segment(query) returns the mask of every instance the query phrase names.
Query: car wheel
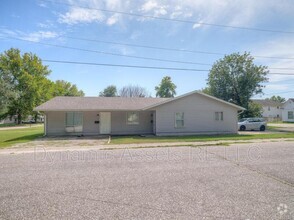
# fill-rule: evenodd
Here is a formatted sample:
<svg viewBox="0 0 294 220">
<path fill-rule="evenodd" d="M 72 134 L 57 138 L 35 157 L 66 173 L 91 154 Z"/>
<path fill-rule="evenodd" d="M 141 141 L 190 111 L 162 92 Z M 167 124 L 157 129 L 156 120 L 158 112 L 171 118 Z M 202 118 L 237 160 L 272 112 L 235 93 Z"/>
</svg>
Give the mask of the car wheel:
<svg viewBox="0 0 294 220">
<path fill-rule="evenodd" d="M 260 128 L 260 131 L 265 131 L 265 126 L 263 124 Z"/>
<path fill-rule="evenodd" d="M 240 131 L 245 131 L 246 129 L 246 128 L 243 124 L 240 128 Z"/>
</svg>

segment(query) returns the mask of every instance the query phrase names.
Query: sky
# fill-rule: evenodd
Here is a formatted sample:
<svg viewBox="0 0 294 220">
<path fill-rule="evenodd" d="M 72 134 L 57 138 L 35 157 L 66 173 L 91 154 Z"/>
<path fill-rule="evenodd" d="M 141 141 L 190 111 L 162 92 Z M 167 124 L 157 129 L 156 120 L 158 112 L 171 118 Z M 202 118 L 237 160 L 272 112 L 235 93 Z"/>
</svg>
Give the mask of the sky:
<svg viewBox="0 0 294 220">
<path fill-rule="evenodd" d="M 294 73 L 294 5 L 292 0 L 185 0 L 78 0 L 25 0 L 0 0 L 0 53 L 11 48 L 18 48 L 23 52 L 33 52 L 43 60 L 50 60 L 147 66 L 206 70 L 197 72 L 193 71 L 186 71 L 128 68 L 43 62 L 52 71 L 49 77 L 52 80 L 62 79 L 75 84 L 85 92 L 86 96 L 97 96 L 107 85 L 115 85 L 120 88 L 126 85 L 139 85 L 146 88 L 155 97 L 154 87 L 159 84 L 163 76 L 170 76 L 177 87 L 177 95 L 206 87 L 206 82 L 211 65 L 221 58 L 226 54 L 250 52 L 254 56 L 280 57 L 285 59 L 262 58 L 255 57 L 255 64 L 268 66 L 270 68 L 293 68 L 291 69 L 270 69 L 270 73 Z M 255 96 L 255 98 L 265 98 L 274 95 L 279 95 L 286 98 L 294 97 L 294 75 L 269 75 L 269 82 L 265 84 L 264 95 Z M 278 30 L 283 32 L 271 32 L 206 25 L 202 23 L 241 27 L 248 27 L 256 29 Z M 113 43 L 132 44 L 155 47 L 179 49 L 176 51 L 136 47 L 128 45 L 113 44 Z M 180 50 L 212 52 L 217 54 L 212 54 L 189 52 Z M 122 14 L 117 12 L 122 12 L 143 15 L 146 17 Z M 145 16 L 173 19 L 174 21 L 150 18 Z M 183 20 L 192 22 L 178 22 L 174 20 Z M 146 57 L 149 59 L 139 59 L 134 57 Z M 178 62 L 168 62 L 162 60 L 170 60 Z"/>
</svg>

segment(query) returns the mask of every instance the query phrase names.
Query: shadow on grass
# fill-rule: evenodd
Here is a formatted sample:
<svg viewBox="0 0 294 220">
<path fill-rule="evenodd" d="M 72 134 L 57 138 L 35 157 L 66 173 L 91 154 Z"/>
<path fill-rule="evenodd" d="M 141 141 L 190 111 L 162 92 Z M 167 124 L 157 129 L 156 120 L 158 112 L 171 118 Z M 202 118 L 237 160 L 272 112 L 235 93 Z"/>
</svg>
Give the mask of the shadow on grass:
<svg viewBox="0 0 294 220">
<path fill-rule="evenodd" d="M 10 142 L 28 141 L 29 141 L 33 140 L 39 137 L 42 137 L 42 134 L 33 134 L 29 135 L 23 136 L 16 138 L 10 139 L 3 142 L 9 143 Z"/>
</svg>

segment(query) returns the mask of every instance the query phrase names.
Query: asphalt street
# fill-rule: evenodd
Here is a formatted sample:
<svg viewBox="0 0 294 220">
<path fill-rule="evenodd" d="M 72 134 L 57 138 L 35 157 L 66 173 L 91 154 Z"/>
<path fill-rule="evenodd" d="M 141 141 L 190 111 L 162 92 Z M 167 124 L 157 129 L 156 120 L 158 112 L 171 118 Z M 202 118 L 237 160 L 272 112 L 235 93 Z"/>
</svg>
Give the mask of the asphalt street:
<svg viewBox="0 0 294 220">
<path fill-rule="evenodd" d="M 0 154 L 0 219 L 235 219 L 251 220 L 256 219 L 294 219 L 294 142 L 283 142 L 261 143 L 256 144 L 251 143 L 228 146 L 200 147 L 172 147 L 113 150 L 66 151 L 48 152 L 42 148 L 36 149 L 34 153 L 8 154 Z"/>
</svg>

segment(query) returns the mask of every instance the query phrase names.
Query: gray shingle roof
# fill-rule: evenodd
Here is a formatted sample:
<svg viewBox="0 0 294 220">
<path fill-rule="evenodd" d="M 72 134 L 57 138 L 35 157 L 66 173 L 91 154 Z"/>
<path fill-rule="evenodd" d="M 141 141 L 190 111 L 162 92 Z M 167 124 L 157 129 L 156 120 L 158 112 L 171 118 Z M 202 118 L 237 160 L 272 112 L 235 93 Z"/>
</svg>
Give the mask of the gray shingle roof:
<svg viewBox="0 0 294 220">
<path fill-rule="evenodd" d="M 56 111 L 73 110 L 77 111 L 82 110 L 111 110 L 115 111 L 116 110 L 139 110 L 158 103 L 168 100 L 167 98 L 137 98 L 115 97 L 56 97 L 52 99 L 35 108 L 36 111 Z"/>
<path fill-rule="evenodd" d="M 275 106 L 273 107 L 281 106 L 284 104 L 282 103 L 270 100 L 262 99 L 255 99 L 251 101 L 254 101 L 252 102 L 259 104 L 263 106 Z"/>
</svg>

